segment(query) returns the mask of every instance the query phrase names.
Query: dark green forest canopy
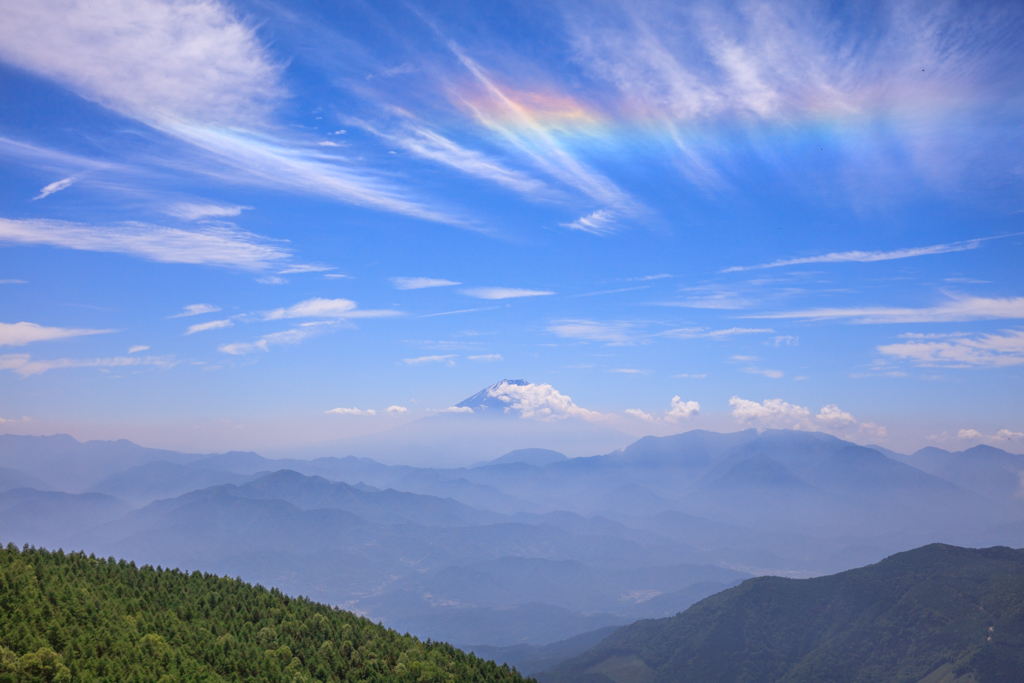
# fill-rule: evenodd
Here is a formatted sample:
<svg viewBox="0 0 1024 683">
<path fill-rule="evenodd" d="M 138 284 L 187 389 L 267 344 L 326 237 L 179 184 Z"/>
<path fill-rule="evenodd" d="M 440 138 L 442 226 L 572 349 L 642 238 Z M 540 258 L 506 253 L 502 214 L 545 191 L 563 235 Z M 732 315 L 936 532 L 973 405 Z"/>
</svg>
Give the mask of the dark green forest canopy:
<svg viewBox="0 0 1024 683">
<path fill-rule="evenodd" d="M 1007 548 L 971 549 L 935 544 L 895 555 L 873 565 L 815 579 L 755 578 L 704 600 L 672 618 L 640 621 L 620 629 L 586 653 L 540 675 L 547 683 L 657 683 L 681 680 L 708 683 L 1017 683 L 1024 681 L 1024 551 Z"/>
<path fill-rule="evenodd" d="M 230 578 L 134 565 L 128 562 L 10 545 L 0 549 L 0 683 L 31 681 L 99 681 L 167 683 L 193 681 L 227 681 L 307 683 L 351 681 L 509 682 L 525 680 L 514 670 L 467 654 L 445 643 L 425 642 L 383 627 L 351 613 Z"/>
</svg>

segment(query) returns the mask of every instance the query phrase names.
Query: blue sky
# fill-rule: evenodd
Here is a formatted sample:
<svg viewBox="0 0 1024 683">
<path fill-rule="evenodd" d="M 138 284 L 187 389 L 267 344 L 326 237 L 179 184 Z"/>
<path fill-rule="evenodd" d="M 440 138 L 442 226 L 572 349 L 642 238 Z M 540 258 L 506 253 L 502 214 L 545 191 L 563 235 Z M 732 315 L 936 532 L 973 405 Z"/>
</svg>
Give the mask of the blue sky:
<svg viewBox="0 0 1024 683">
<path fill-rule="evenodd" d="M 0 418 L 5 431 L 115 438 L 196 450 L 281 446 L 381 430 L 447 407 L 503 377 L 550 385 L 598 420 L 631 433 L 774 426 L 816 429 L 908 450 L 930 443 L 957 449 L 983 442 L 1022 452 L 1024 364 L 1024 125 L 1024 12 L 1019 3 L 538 3 L 180 2 L 107 0 L 0 4 Z"/>
</svg>

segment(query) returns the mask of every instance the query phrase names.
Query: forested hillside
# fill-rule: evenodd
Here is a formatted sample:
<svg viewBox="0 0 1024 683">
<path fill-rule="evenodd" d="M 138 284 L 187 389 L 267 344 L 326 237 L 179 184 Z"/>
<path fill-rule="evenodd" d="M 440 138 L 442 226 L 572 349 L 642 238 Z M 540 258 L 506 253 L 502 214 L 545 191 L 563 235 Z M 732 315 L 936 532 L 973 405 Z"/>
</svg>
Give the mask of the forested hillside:
<svg viewBox="0 0 1024 683">
<path fill-rule="evenodd" d="M 704 683 L 1018 683 L 1024 679 L 1024 551 L 1001 547 L 978 550 L 935 544 L 895 555 L 874 565 L 816 579 L 757 578 L 703 600 L 673 618 L 641 621 L 618 630 L 590 651 L 537 676 L 547 683 L 655 683 L 674 681 L 697 681 Z"/>
<path fill-rule="evenodd" d="M 233 579 L 195 572 L 191 574 L 74 554 L 8 546 L 0 551 L 0 683 L 51 681 L 153 682 L 228 681 L 300 683 L 354 681 L 523 681 L 516 671 L 475 657 L 444 643 L 422 642 L 343 611 Z"/>
</svg>

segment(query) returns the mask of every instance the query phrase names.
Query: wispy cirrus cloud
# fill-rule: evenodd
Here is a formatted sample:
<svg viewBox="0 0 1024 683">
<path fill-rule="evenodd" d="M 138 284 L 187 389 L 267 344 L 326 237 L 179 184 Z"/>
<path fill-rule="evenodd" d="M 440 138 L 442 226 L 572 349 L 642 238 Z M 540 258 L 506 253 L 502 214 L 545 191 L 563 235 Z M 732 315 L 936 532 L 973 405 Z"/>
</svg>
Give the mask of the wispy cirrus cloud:
<svg viewBox="0 0 1024 683">
<path fill-rule="evenodd" d="M 922 335 L 918 334 L 901 335 L 906 341 L 878 346 L 879 352 L 892 358 L 908 361 L 922 367 L 996 368 L 1020 365 L 1024 364 L 1024 330 L 1007 330 L 1000 334 L 967 334 L 963 333 Z"/>
<path fill-rule="evenodd" d="M 0 60 L 61 83 L 82 96 L 161 131 L 214 156 L 222 168 L 205 161 L 192 167 L 194 172 L 225 176 L 232 180 L 290 190 L 436 222 L 465 225 L 463 221 L 411 199 L 409 190 L 357 163 L 308 149 L 308 145 L 277 134 L 268 123 L 275 108 L 288 93 L 280 81 L 284 65 L 273 58 L 257 37 L 255 26 L 240 19 L 229 6 L 216 0 L 185 2 L 106 0 L 89 4 L 43 0 L 31 3 L 17 3 L 6 10 L 0 32 Z"/>
<path fill-rule="evenodd" d="M 39 194 L 31 201 L 37 201 L 69 187 L 76 182 L 76 177 L 69 177 L 64 179 L 51 183 L 42 188 Z"/>
<path fill-rule="evenodd" d="M 633 324 L 628 322 L 602 322 L 584 319 L 569 319 L 557 321 L 548 327 L 548 331 L 560 337 L 564 338 L 603 342 L 614 345 L 627 345 L 635 342 L 635 335 L 633 331 Z"/>
<path fill-rule="evenodd" d="M 238 342 L 222 344 L 217 348 L 220 352 L 232 355 L 245 355 L 259 351 L 268 352 L 271 346 L 282 345 L 293 345 L 324 332 L 330 327 L 331 323 L 317 322 L 311 322 L 302 324 L 293 328 L 266 334 L 255 341 L 249 342 Z"/>
<path fill-rule="evenodd" d="M 22 346 L 35 342 L 70 338 L 75 337 L 110 333 L 118 331 L 113 329 L 92 329 L 49 327 L 27 322 L 19 322 L 17 323 L 0 323 L 0 346 Z"/>
<path fill-rule="evenodd" d="M 829 320 L 845 320 L 860 324 L 923 323 L 938 322 L 961 322 L 979 320 L 1024 319 L 1024 297 L 992 298 L 958 295 L 949 295 L 949 300 L 933 307 L 915 308 L 887 307 L 880 306 L 872 307 L 822 308 L 753 315 L 747 315 L 748 318 L 775 319 L 793 319 L 814 321 Z"/>
<path fill-rule="evenodd" d="M 430 355 L 403 359 L 402 362 L 407 365 L 419 365 L 429 363 L 442 363 L 451 366 L 456 365 L 452 359 L 459 357 L 455 354 L 446 354 L 444 355 Z"/>
<path fill-rule="evenodd" d="M 200 332 L 231 327 L 233 326 L 233 322 L 229 319 L 224 319 L 222 320 L 216 320 L 204 323 L 195 324 L 188 327 L 184 335 L 191 335 Z"/>
<path fill-rule="evenodd" d="M 221 226 L 189 230 L 137 223 L 127 223 L 115 225 L 93 225 L 41 219 L 12 219 L 0 218 L 0 243 L 23 245 L 40 245 L 84 251 L 118 253 L 158 262 L 215 266 L 254 271 L 264 270 L 291 259 L 290 251 L 260 236 L 234 228 Z"/>
<path fill-rule="evenodd" d="M 417 156 L 455 169 L 468 175 L 487 180 L 534 199 L 552 194 L 544 183 L 520 171 L 511 168 L 477 150 L 469 149 L 417 122 L 406 121 L 395 130 L 386 132 L 366 122 L 349 119 L 349 124 L 357 126 Z M 406 118 L 411 118 L 407 113 L 402 112 Z"/>
<path fill-rule="evenodd" d="M 218 306 L 204 303 L 186 305 L 181 313 L 169 316 L 168 319 L 172 319 L 184 317 L 188 317 L 223 310 Z"/>
<path fill-rule="evenodd" d="M 702 338 L 719 339 L 719 340 L 741 335 L 758 334 L 769 334 L 774 333 L 774 330 L 769 328 L 747 328 L 735 327 L 717 330 L 698 327 L 694 328 L 680 328 L 668 330 L 660 333 L 658 335 L 678 339 L 695 339 Z"/>
<path fill-rule="evenodd" d="M 518 298 L 555 295 L 553 291 L 527 289 L 521 288 L 495 287 L 478 287 L 462 290 L 459 292 L 470 297 L 489 300 L 500 300 L 514 298 Z"/>
<path fill-rule="evenodd" d="M 333 266 L 320 265 L 314 264 L 297 264 L 276 272 L 278 275 L 310 273 L 326 273 L 327 271 L 334 270 Z M 333 275 L 329 274 L 324 277 L 333 277 Z M 348 276 L 340 275 L 339 277 L 343 278 Z"/>
<path fill-rule="evenodd" d="M 1021 235 L 1021 233 L 1012 234 L 915 248 L 909 248 L 890 251 L 857 251 L 837 252 L 821 255 L 777 260 L 769 263 L 750 266 L 733 266 L 720 271 L 726 273 L 799 265 L 822 263 L 867 263 L 902 259 L 972 250 L 978 248 L 985 241 Z"/>
<path fill-rule="evenodd" d="M 605 235 L 617 232 L 616 217 L 615 212 L 609 209 L 600 209 L 568 223 L 562 223 L 561 225 L 570 229 L 586 232 L 596 235 Z"/>
<path fill-rule="evenodd" d="M 300 302 L 289 307 L 271 310 L 262 314 L 262 320 L 276 320 L 300 318 L 316 318 L 339 319 L 392 317 L 401 316 L 403 312 L 389 309 L 381 310 L 357 310 L 356 302 L 346 299 L 311 298 Z"/>
<path fill-rule="evenodd" d="M 391 279 L 396 289 L 401 290 L 414 290 L 428 288 L 453 286 L 462 284 L 459 282 L 440 278 L 418 277 L 393 277 Z"/>
<path fill-rule="evenodd" d="M 203 204 L 182 202 L 174 204 L 166 208 L 164 212 L 170 215 L 190 221 L 205 218 L 224 218 L 238 216 L 241 212 L 253 208 L 248 206 L 207 203 Z"/>
<path fill-rule="evenodd" d="M 39 374 L 55 369 L 82 368 L 95 368 L 108 369 L 138 366 L 155 366 L 167 369 L 176 365 L 180 362 L 172 356 L 160 356 L 132 357 L 122 356 L 107 358 L 81 359 L 64 358 L 41 360 L 33 360 L 29 354 L 9 354 L 0 356 L 0 370 L 10 370 L 23 377 Z"/>
<path fill-rule="evenodd" d="M 729 148 L 709 142 L 703 132 L 722 122 L 754 129 L 767 124 L 835 120 L 833 140 L 843 153 L 852 152 L 843 142 L 854 121 L 880 116 L 900 132 L 894 143 L 902 146 L 917 172 L 935 176 L 932 149 L 951 142 L 935 139 L 934 117 L 944 110 L 962 118 L 973 93 L 993 82 L 1006 82 L 1005 50 L 991 47 L 1011 43 L 1010 37 L 1021 30 L 1021 15 L 1002 6 L 909 2 L 875 5 L 869 12 L 836 10 L 812 3 L 589 3 L 564 8 L 576 61 L 593 77 L 611 85 L 619 99 L 616 110 L 664 130 L 664 137 L 677 151 L 677 163 L 690 180 L 702 187 L 719 187 L 727 183 Z M 748 148 L 772 164 L 780 164 L 776 146 L 754 143 Z M 866 152 L 862 172 L 879 174 L 878 155 Z M 872 31 L 836 30 L 837 21 L 853 27 L 869 16 Z M 858 137 L 857 151 L 872 148 Z M 965 130 L 961 143 L 974 137 Z"/>
<path fill-rule="evenodd" d="M 544 126 L 533 109 L 521 100 L 529 99 L 502 85 L 453 41 L 448 41 L 448 47 L 474 78 L 478 88 L 455 92 L 457 102 L 471 111 L 479 123 L 498 134 L 511 147 L 537 167 L 560 182 L 601 203 L 604 207 L 586 216 L 582 220 L 590 218 L 589 223 L 569 224 L 575 229 L 583 229 L 600 234 L 616 232 L 611 220 L 615 215 L 637 210 L 637 202 L 608 178 L 577 159 L 549 128 Z M 534 99 L 542 100 L 543 96 Z"/>
</svg>

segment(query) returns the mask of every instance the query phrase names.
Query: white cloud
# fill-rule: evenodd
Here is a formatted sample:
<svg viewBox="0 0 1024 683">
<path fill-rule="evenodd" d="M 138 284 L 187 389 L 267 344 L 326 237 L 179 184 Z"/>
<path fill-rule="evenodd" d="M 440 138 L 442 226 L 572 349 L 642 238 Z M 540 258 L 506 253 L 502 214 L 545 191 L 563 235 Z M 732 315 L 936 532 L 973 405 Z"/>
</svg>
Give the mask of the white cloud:
<svg viewBox="0 0 1024 683">
<path fill-rule="evenodd" d="M 742 368 L 742 371 L 749 374 L 757 374 L 773 379 L 779 379 L 784 376 L 784 372 L 779 370 L 767 369 L 763 369 L 755 367 Z"/>
<path fill-rule="evenodd" d="M 615 221 L 616 217 L 615 212 L 608 209 L 601 209 L 579 218 L 569 223 L 562 223 L 561 225 L 570 229 L 583 231 L 596 235 L 605 235 L 615 233 Z"/>
<path fill-rule="evenodd" d="M 484 354 L 482 355 L 474 355 L 468 356 L 468 360 L 479 362 L 489 362 L 502 361 L 505 359 L 499 354 Z"/>
<path fill-rule="evenodd" d="M 257 351 L 269 351 L 269 347 L 273 345 L 287 345 L 300 343 L 306 339 L 323 332 L 326 328 L 330 327 L 331 323 L 316 322 L 318 323 L 304 323 L 298 327 L 293 328 L 264 335 L 255 342 L 240 342 L 225 344 L 218 347 L 219 351 L 232 355 L 244 355 Z"/>
<path fill-rule="evenodd" d="M 690 308 L 716 310 L 734 310 L 748 307 L 752 303 L 738 292 L 723 290 L 707 287 L 700 287 L 689 290 L 694 291 L 709 292 L 707 293 L 689 297 L 682 300 L 659 302 L 654 302 L 653 305 L 672 307 Z"/>
<path fill-rule="evenodd" d="M 269 102 L 285 93 L 278 83 L 280 70 L 259 43 L 253 28 L 239 21 L 226 6 L 217 1 L 95 0 L 88 2 L 39 1 L 7 4 L 0 30 L 0 59 L 63 83 L 85 97 L 133 117 L 148 121 L 193 120 L 222 124 L 248 123 L 264 115 Z"/>
<path fill-rule="evenodd" d="M 721 145 L 705 142 L 704 128 L 718 124 L 761 126 L 788 125 L 831 111 L 840 116 L 880 116 L 899 130 L 906 154 L 920 167 L 936 163 L 935 144 L 949 144 L 936 139 L 936 127 L 927 123 L 948 103 L 948 93 L 998 86 L 1004 52 L 989 49 L 1020 29 L 1017 13 L 1012 20 L 1002 7 L 991 3 L 957 4 L 908 2 L 888 3 L 872 13 L 872 30 L 836 31 L 836 13 L 816 3 L 608 3 L 598 12 L 587 2 L 563 10 L 574 57 L 590 76 L 613 85 L 621 105 L 660 130 L 676 147 L 677 163 L 694 184 L 715 189 L 726 182 L 707 156 L 723 156 Z M 873 174 L 880 175 L 879 153 L 861 139 L 845 141 L 842 134 L 830 143 L 843 152 L 846 145 L 867 149 Z M 774 147 L 753 144 L 768 163 L 787 164 Z M 731 171 L 736 160 L 726 160 L 723 166 Z"/>
<path fill-rule="evenodd" d="M 445 279 L 422 277 L 393 277 L 391 279 L 396 289 L 401 290 L 414 290 L 427 288 L 451 286 L 462 284 L 458 282 Z"/>
<path fill-rule="evenodd" d="M 545 184 L 519 171 L 507 168 L 499 162 L 477 151 L 468 149 L 437 133 L 420 126 L 408 125 L 397 133 L 383 133 L 364 123 L 358 122 L 357 124 L 373 133 L 418 156 L 456 169 L 469 175 L 488 180 L 514 191 L 532 196 L 545 192 L 546 188 Z"/>
<path fill-rule="evenodd" d="M 770 428 L 803 428 L 811 413 L 807 408 L 791 404 L 779 398 L 766 400 L 761 403 L 751 401 L 734 396 L 729 401 L 729 405 L 733 407 L 732 415 L 739 423 Z"/>
<path fill-rule="evenodd" d="M 642 374 L 640 375 L 650 374 L 651 371 L 632 368 L 614 368 L 607 371 L 611 373 L 624 374 Z"/>
<path fill-rule="evenodd" d="M 857 424 L 857 421 L 852 414 L 842 411 L 834 404 L 830 404 L 821 408 L 820 413 L 814 417 L 824 424 L 834 429 L 850 427 Z"/>
<path fill-rule="evenodd" d="M 128 353 L 131 354 L 140 352 L 145 351 L 150 349 L 150 347 L 145 345 L 136 345 L 129 348 Z"/>
<path fill-rule="evenodd" d="M 317 273 L 329 271 L 334 269 L 334 266 L 329 266 L 310 264 L 297 264 L 289 267 L 283 270 L 278 271 L 278 275 L 290 274 L 313 273 Z M 343 275 L 339 277 L 348 277 Z"/>
<path fill-rule="evenodd" d="M 652 423 L 656 421 L 656 418 L 652 415 L 642 410 L 638 409 L 626 409 L 624 412 L 629 415 L 638 419 L 645 422 Z"/>
<path fill-rule="evenodd" d="M 734 327 L 726 329 L 716 330 L 709 330 L 705 328 L 696 327 L 698 328 L 679 328 L 663 332 L 658 336 L 664 336 L 679 339 L 694 339 L 699 338 L 724 339 L 738 335 L 774 333 L 774 330 L 767 328 L 746 328 Z"/>
<path fill-rule="evenodd" d="M 548 384 L 537 384 L 517 385 L 504 381 L 488 389 L 488 395 L 505 403 L 509 409 L 519 411 L 522 418 L 534 418 L 544 420 L 551 420 L 575 417 L 587 420 L 594 420 L 606 417 L 600 413 L 582 408 L 573 403 L 571 397 L 562 394 Z"/>
<path fill-rule="evenodd" d="M 182 312 L 168 317 L 168 319 L 172 319 L 184 317 L 188 317 L 223 310 L 219 307 L 211 304 L 199 303 L 201 304 L 193 304 L 185 306 Z"/>
<path fill-rule="evenodd" d="M 472 297 L 490 300 L 498 300 L 514 298 L 541 296 L 546 296 L 556 294 L 551 291 L 498 287 L 480 287 L 462 290 L 461 293 Z"/>
<path fill-rule="evenodd" d="M 1024 433 L 1020 432 L 1016 432 L 1008 429 L 1002 429 L 993 435 L 987 435 L 975 429 L 965 428 L 958 431 L 956 437 L 961 440 L 994 443 L 998 445 L 1006 445 L 1006 442 L 1024 440 Z"/>
<path fill-rule="evenodd" d="M 410 200 L 408 189 L 391 185 L 391 180 L 360 166 L 344 167 L 344 160 L 324 154 L 321 147 L 309 151 L 307 141 L 273 137 L 272 111 L 288 94 L 279 81 L 285 65 L 275 62 L 258 40 L 254 26 L 239 20 L 227 5 L 216 0 L 111 0 L 79 1 L 43 0 L 6 6 L 0 30 L 0 56 L 2 60 L 61 83 L 82 96 L 142 122 L 213 155 L 223 166 L 205 160 L 191 169 L 198 173 L 225 177 L 231 181 L 291 190 L 453 225 L 466 223 Z"/>
<path fill-rule="evenodd" d="M 214 204 L 176 203 L 163 211 L 167 214 L 187 220 L 195 220 L 210 217 L 220 218 L 238 216 L 244 210 L 253 208 L 248 206 Z"/>
<path fill-rule="evenodd" d="M 605 323 L 589 320 L 562 320 L 546 328 L 559 337 L 580 339 L 591 341 L 605 342 L 614 345 L 627 345 L 633 342 L 630 332 L 632 326 L 628 323 L 622 322 Z"/>
<path fill-rule="evenodd" d="M 323 276 L 326 278 L 333 279 L 348 279 L 353 277 L 345 274 L 333 273 L 327 273 Z"/>
<path fill-rule="evenodd" d="M 674 277 L 670 274 L 662 273 L 660 274 L 650 275 L 631 278 L 627 278 L 628 281 L 649 281 L 670 278 Z"/>
<path fill-rule="evenodd" d="M 49 184 L 42 188 L 40 192 L 32 201 L 35 201 L 46 197 L 69 187 L 77 180 L 73 177 L 69 177 Z"/>
<path fill-rule="evenodd" d="M 437 362 L 444 363 L 448 365 L 454 365 L 454 363 L 451 359 L 456 358 L 457 354 L 449 354 L 447 355 L 432 355 L 413 358 L 406 358 L 401 361 L 407 365 L 417 365 L 425 363 L 430 363 Z"/>
<path fill-rule="evenodd" d="M 355 302 L 345 299 L 335 299 L 313 298 L 298 303 L 288 308 L 281 308 L 266 312 L 262 314 L 264 320 L 273 320 L 303 318 L 316 318 L 339 319 L 389 317 L 401 316 L 403 312 L 391 310 L 356 310 Z"/>
<path fill-rule="evenodd" d="M 916 248 L 910 248 L 891 251 L 858 251 L 838 252 L 815 256 L 776 260 L 770 263 L 752 266 L 736 266 L 725 269 L 721 272 L 726 273 L 787 266 L 820 263 L 831 263 L 854 262 L 866 263 L 893 260 L 971 250 L 980 246 L 982 242 L 993 239 L 999 239 L 1015 235 L 1005 235 L 996 237 L 985 238 Z"/>
<path fill-rule="evenodd" d="M 571 154 L 555 134 L 532 114 L 529 107 L 517 101 L 518 94 L 503 88 L 486 74 L 484 69 L 468 56 L 453 42 L 448 42 L 449 47 L 465 67 L 476 79 L 481 88 L 475 89 L 472 97 L 460 97 L 457 91 L 452 91 L 462 105 L 471 111 L 482 125 L 496 132 L 506 143 L 538 167 L 559 181 L 610 207 L 631 207 L 635 202 L 608 178 L 591 169 Z"/>
<path fill-rule="evenodd" d="M 191 325 L 184 334 L 189 335 L 199 332 L 217 329 L 232 327 L 234 323 L 229 319 L 224 319 L 222 320 L 217 320 Z"/>
<path fill-rule="evenodd" d="M 861 423 L 851 414 L 841 410 L 836 404 L 829 404 L 821 408 L 818 414 L 812 416 L 811 411 L 805 407 L 789 403 L 779 398 L 766 400 L 760 403 L 733 396 L 728 403 L 733 407 L 732 416 L 742 424 L 759 428 L 790 429 L 809 431 L 823 431 L 847 438 L 856 435 L 863 437 L 880 438 L 886 436 L 886 428 L 869 422 Z"/>
<path fill-rule="evenodd" d="M 1006 298 L 991 298 L 951 295 L 949 301 L 934 307 L 922 308 L 874 307 L 824 308 L 747 316 L 753 318 L 820 320 L 834 320 L 847 319 L 854 323 L 869 324 L 947 322 L 958 322 L 993 319 L 1024 319 L 1024 297 Z"/>
<path fill-rule="evenodd" d="M 472 408 L 467 406 L 462 407 L 456 406 L 452 406 L 439 411 L 439 412 L 444 413 L 472 413 L 474 412 Z"/>
<path fill-rule="evenodd" d="M 984 334 L 969 336 L 955 334 L 924 337 L 909 337 L 908 341 L 877 347 L 881 354 L 906 360 L 923 367 L 1005 367 L 1024 364 L 1024 330 L 1008 330 L 1001 334 Z"/>
<path fill-rule="evenodd" d="M 403 406 L 394 405 L 387 407 L 386 412 L 391 415 L 395 415 L 404 414 L 408 412 L 408 408 Z"/>
<path fill-rule="evenodd" d="M 354 407 L 352 408 L 343 408 L 339 407 L 325 411 L 326 414 L 352 415 L 355 416 L 371 416 L 376 415 L 376 411 L 372 409 L 362 410 Z"/>
<path fill-rule="evenodd" d="M 17 279 L 0 279 L 0 284 L 27 284 L 28 281 Z"/>
<path fill-rule="evenodd" d="M 685 378 L 702 379 L 707 377 L 705 373 L 699 374 L 681 373 L 683 374 L 678 374 L 671 376 L 674 378 Z"/>
<path fill-rule="evenodd" d="M 42 373 L 54 369 L 95 367 L 96 368 L 112 368 L 136 366 L 155 366 L 163 368 L 171 368 L 179 363 L 173 356 L 122 357 L 87 359 L 76 359 L 64 358 L 48 360 L 32 360 L 28 354 L 9 354 L 0 356 L 0 370 L 10 370 L 24 377 Z"/>
<path fill-rule="evenodd" d="M 222 169 L 208 165 L 194 167 L 195 173 L 206 173 L 235 182 L 241 182 L 317 196 L 379 210 L 470 229 L 480 229 L 476 225 L 439 210 L 432 209 L 410 198 L 412 194 L 409 188 L 393 185 L 394 178 L 375 172 L 364 165 L 345 167 L 343 159 L 308 150 L 301 144 L 295 145 L 286 140 L 274 139 L 242 130 L 214 128 L 198 125 L 177 124 L 165 127 L 166 132 L 213 155 L 225 165 Z"/>
<path fill-rule="evenodd" d="M 54 340 L 81 336 L 111 333 L 117 331 L 112 329 L 90 329 L 47 327 L 27 322 L 17 323 L 0 323 L 0 346 L 22 346 L 32 342 Z"/>
<path fill-rule="evenodd" d="M 452 315 L 493 310 L 500 308 L 497 306 L 493 306 L 489 307 L 464 309 L 425 314 L 418 317 L 425 318 Z"/>
<path fill-rule="evenodd" d="M 676 422 L 682 419 L 688 419 L 698 414 L 700 409 L 699 403 L 695 401 L 684 401 L 678 396 L 674 396 L 671 401 L 670 408 L 665 417 L 666 421 L 671 422 Z"/>
<path fill-rule="evenodd" d="M 28 245 L 41 245 L 87 251 L 117 253 L 124 254 L 164 263 L 196 264 L 252 270 L 262 270 L 284 262 L 291 257 L 290 252 L 256 235 L 233 228 L 220 226 L 191 231 L 137 223 L 128 223 L 115 226 L 98 226 L 52 220 L 34 219 L 17 220 L 0 218 L 0 242 Z"/>
</svg>

